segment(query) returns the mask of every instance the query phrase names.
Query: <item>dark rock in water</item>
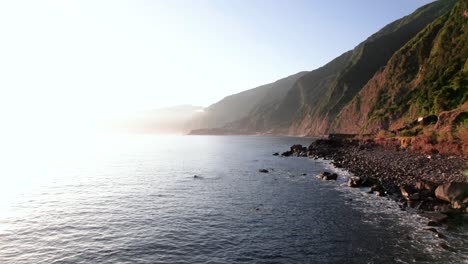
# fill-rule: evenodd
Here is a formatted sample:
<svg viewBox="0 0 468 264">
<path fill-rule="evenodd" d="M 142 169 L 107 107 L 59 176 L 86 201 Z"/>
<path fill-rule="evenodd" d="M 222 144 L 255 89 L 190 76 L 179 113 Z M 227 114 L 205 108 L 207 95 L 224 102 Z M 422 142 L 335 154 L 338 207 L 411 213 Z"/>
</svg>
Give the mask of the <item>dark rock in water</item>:
<svg viewBox="0 0 468 264">
<path fill-rule="evenodd" d="M 319 178 L 317 179 L 321 179 L 325 176 L 331 175 L 331 173 L 329 172 L 325 172 L 327 171 L 323 172 L 315 177 Z"/>
<path fill-rule="evenodd" d="M 303 173 L 302 176 L 306 176 L 307 174 L 308 173 Z"/>
<path fill-rule="evenodd" d="M 332 166 L 333 165 L 337 168 L 343 168 L 343 164 L 342 166 L 341 162 L 337 161 L 333 161 L 335 162 L 332 162 Z"/>
<path fill-rule="evenodd" d="M 347 185 L 350 187 L 370 187 L 376 184 L 376 180 L 371 178 L 367 177 L 351 176 L 348 180 Z"/>
<path fill-rule="evenodd" d="M 259 169 L 259 172 L 262 173 L 268 173 L 270 172 L 266 169 Z"/>
<path fill-rule="evenodd" d="M 297 145 L 293 145 L 290 149 L 291 152 L 296 153 L 307 152 L 307 148 L 299 144 L 295 144 Z"/>
<path fill-rule="evenodd" d="M 371 186 L 370 191 L 372 192 L 376 192 L 385 193 L 385 189 L 379 184 L 375 184 Z"/>
<path fill-rule="evenodd" d="M 350 187 L 360 187 L 362 183 L 362 178 L 357 176 L 353 176 L 349 177 L 347 184 Z"/>
<path fill-rule="evenodd" d="M 406 200 L 411 201 L 417 201 L 421 199 L 420 195 L 414 187 L 410 186 L 401 186 L 400 189 L 401 194 Z"/>
<path fill-rule="evenodd" d="M 438 186 L 435 190 L 435 196 L 439 199 L 444 201 L 451 202 L 455 200 L 463 201 L 467 196 L 468 198 L 468 183 L 466 182 L 453 182 L 445 184 Z"/>
<path fill-rule="evenodd" d="M 443 239 L 447 238 L 446 237 L 446 236 L 438 232 L 438 230 L 434 228 L 425 228 L 424 230 L 430 231 L 434 233 L 436 237 Z"/>
<path fill-rule="evenodd" d="M 443 225 L 439 222 L 437 222 L 432 220 L 430 221 L 429 221 L 427 225 L 430 226 L 439 226 Z"/>
<path fill-rule="evenodd" d="M 383 197 L 387 196 L 386 195 L 385 191 L 377 191 L 375 192 L 376 196 Z"/>
<path fill-rule="evenodd" d="M 277 152 L 272 154 L 274 155 L 272 156 L 279 156 L 279 153 Z"/>
<path fill-rule="evenodd" d="M 424 230 L 430 231 L 434 233 L 438 233 L 438 231 L 434 228 L 425 228 Z"/>
<path fill-rule="evenodd" d="M 196 179 L 202 179 L 202 177 L 197 175 L 194 175 L 193 178 Z"/>
<path fill-rule="evenodd" d="M 331 173 L 333 174 L 324 177 L 321 179 L 328 180 L 337 180 L 338 175 L 335 173 Z"/>
<path fill-rule="evenodd" d="M 444 214 L 436 212 L 425 212 L 420 214 L 420 215 L 426 217 L 430 219 L 430 222 L 441 223 L 443 223 L 448 220 L 448 216 Z M 433 224 L 435 223 L 430 223 Z"/>
<path fill-rule="evenodd" d="M 400 186 L 400 192 L 403 198 L 405 198 L 407 200 L 411 200 L 410 198 L 411 194 L 415 193 L 416 191 L 415 189 L 410 186 Z"/>
<path fill-rule="evenodd" d="M 417 208 L 420 204 L 420 202 L 415 200 L 408 200 L 407 203 L 409 207 L 413 208 Z"/>
<path fill-rule="evenodd" d="M 317 179 L 318 178 L 322 180 L 336 180 L 338 176 L 336 173 L 324 172 L 319 175 L 317 175 Z"/>
<path fill-rule="evenodd" d="M 444 249 L 449 251 L 453 251 L 453 250 L 448 244 L 443 242 L 444 243 L 440 243 L 439 246 Z"/>
<path fill-rule="evenodd" d="M 434 211 L 442 214 L 449 214 L 454 212 L 452 208 L 447 204 L 441 204 L 439 205 L 435 205 L 434 207 Z"/>
<path fill-rule="evenodd" d="M 308 148 L 298 144 L 291 146 L 289 151 L 284 152 L 280 155 L 287 157 L 294 155 L 294 156 L 301 157 L 307 157 L 309 154 Z"/>
</svg>

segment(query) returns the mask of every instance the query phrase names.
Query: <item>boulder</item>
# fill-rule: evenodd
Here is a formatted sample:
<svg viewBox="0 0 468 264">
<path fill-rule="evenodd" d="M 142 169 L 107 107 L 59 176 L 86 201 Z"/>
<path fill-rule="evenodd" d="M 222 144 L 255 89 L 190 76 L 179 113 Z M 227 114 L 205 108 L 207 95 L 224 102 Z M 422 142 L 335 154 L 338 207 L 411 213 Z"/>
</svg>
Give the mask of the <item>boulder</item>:
<svg viewBox="0 0 468 264">
<path fill-rule="evenodd" d="M 325 180 L 337 180 L 338 175 L 336 173 L 332 173 L 331 175 L 326 176 L 321 179 Z"/>
<path fill-rule="evenodd" d="M 437 234 L 438 233 L 437 229 L 433 228 L 425 228 L 424 230 L 430 231 Z M 428 225 L 430 226 L 429 223 Z"/>
<path fill-rule="evenodd" d="M 270 172 L 266 169 L 259 169 L 259 172 L 262 173 L 268 173 Z"/>
<path fill-rule="evenodd" d="M 379 184 L 376 184 L 372 185 L 369 192 L 367 193 L 375 193 L 376 196 L 384 197 L 387 194 L 385 189 Z"/>
<path fill-rule="evenodd" d="M 289 151 L 284 152 L 282 155 L 283 156 L 289 156 L 293 155 L 301 157 L 306 157 L 308 154 L 308 148 L 303 146 L 299 144 L 298 144 L 291 146 Z"/>
<path fill-rule="evenodd" d="M 279 153 L 277 152 L 272 154 L 274 155 L 272 156 L 279 156 Z"/>
<path fill-rule="evenodd" d="M 417 183 L 416 181 L 415 188 L 419 191 L 427 191 L 433 193 L 437 186 L 434 183 L 425 181 L 418 181 Z"/>
<path fill-rule="evenodd" d="M 420 214 L 425 217 L 426 217 L 430 220 L 428 224 L 428 225 L 433 226 L 438 226 L 448 220 L 448 216 L 444 214 L 437 212 L 425 212 Z"/>
<path fill-rule="evenodd" d="M 435 205 L 434 207 L 434 211 L 437 212 L 444 214 L 449 214 L 453 212 L 453 209 L 447 204 L 443 204 L 439 205 Z"/>
<path fill-rule="evenodd" d="M 420 198 L 420 196 L 416 189 L 410 186 L 400 186 L 400 191 L 402 196 L 407 200 L 419 200 Z"/>
<path fill-rule="evenodd" d="M 338 176 L 336 173 L 324 172 L 322 173 L 318 175 L 317 174 L 317 178 L 318 178 L 322 180 L 336 180 Z"/>
<path fill-rule="evenodd" d="M 291 146 L 290 150 L 294 152 L 305 151 L 307 150 L 307 148 L 302 146 L 301 144 L 296 144 L 292 146 Z"/>
<path fill-rule="evenodd" d="M 377 191 L 375 192 L 376 196 L 383 197 L 387 196 L 386 195 L 386 192 L 384 191 Z"/>
<path fill-rule="evenodd" d="M 385 191 L 383 187 L 379 184 L 375 184 L 371 186 L 370 191 L 375 192 L 381 192 Z"/>
<path fill-rule="evenodd" d="M 347 184 L 350 187 L 360 187 L 363 181 L 361 177 L 356 176 L 353 176 L 349 177 Z"/>
<path fill-rule="evenodd" d="M 454 209 L 463 209 L 464 205 L 458 200 L 452 200 L 451 203 L 451 207 Z"/>
<path fill-rule="evenodd" d="M 442 184 L 444 185 L 439 185 L 435 190 L 435 196 L 439 199 L 444 201 L 451 202 L 455 200 L 462 201 L 466 198 L 468 197 L 468 183 L 466 182 L 451 182 L 453 183 Z"/>
</svg>

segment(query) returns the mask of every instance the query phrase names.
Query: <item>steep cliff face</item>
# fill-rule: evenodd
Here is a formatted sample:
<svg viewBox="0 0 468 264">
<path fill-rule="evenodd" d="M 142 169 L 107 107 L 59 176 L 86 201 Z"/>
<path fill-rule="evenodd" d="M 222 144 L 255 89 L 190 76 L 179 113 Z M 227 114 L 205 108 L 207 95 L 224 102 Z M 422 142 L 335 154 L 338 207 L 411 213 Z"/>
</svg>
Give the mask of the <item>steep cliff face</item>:
<svg viewBox="0 0 468 264">
<path fill-rule="evenodd" d="M 332 132 L 349 133 L 370 133 L 383 129 L 397 129 L 418 117 L 455 109 L 467 101 L 468 42 L 468 1 L 440 0 L 417 9 L 411 14 L 388 25 L 350 51 L 343 54 L 321 68 L 308 72 L 303 72 L 261 87 L 228 97 L 208 108 L 194 128 L 223 128 L 216 133 L 253 134 L 267 134 L 305 136 L 324 135 Z M 198 131 L 202 133 L 210 133 L 210 129 Z"/>
<path fill-rule="evenodd" d="M 287 94 L 282 100 L 274 102 L 270 104 L 260 104 L 255 108 L 244 118 L 228 125 L 232 129 L 238 129 L 247 133 L 257 133 L 255 132 L 270 134 L 289 134 L 289 129 L 293 120 L 299 109 L 304 109 L 311 105 L 316 105 L 320 102 L 322 94 L 326 93 L 327 87 L 337 78 L 337 74 L 344 69 L 347 63 L 351 58 L 353 52 L 348 52 L 343 54 L 326 65 L 322 67 L 304 75 L 295 82 Z M 308 86 L 307 83 L 315 83 L 315 86 Z M 315 96 L 310 96 L 311 93 Z"/>
<path fill-rule="evenodd" d="M 264 85 L 236 94 L 228 96 L 216 103 L 208 107 L 202 112 L 197 115 L 191 122 L 190 126 L 194 129 L 209 128 L 220 128 L 230 123 L 243 118 L 249 114 L 254 108 L 260 105 L 271 106 L 282 100 L 295 82 L 307 72 L 300 72 L 272 83 Z"/>
<path fill-rule="evenodd" d="M 341 111 L 356 95 L 362 88 L 376 73 L 380 68 L 384 67 L 393 54 L 430 23 L 450 10 L 455 2 L 454 0 L 438 1 L 420 8 L 410 15 L 388 25 L 359 45 L 355 49 L 344 54 L 323 67 L 310 72 L 299 78 L 283 100 L 275 106 L 263 105 L 256 107 L 244 118 L 234 123 L 230 124 L 230 128 L 236 128 L 248 132 L 295 135 L 317 135 L 329 132 L 330 124 Z"/>
<path fill-rule="evenodd" d="M 382 129 L 395 130 L 414 120 L 419 116 L 432 115 L 461 107 L 468 99 L 468 19 L 465 14 L 468 9 L 468 1 L 458 1 L 450 12 L 438 18 L 426 27 L 394 54 L 385 67 L 374 76 L 339 114 L 332 124 L 331 131 L 345 133 L 370 133 Z"/>
</svg>

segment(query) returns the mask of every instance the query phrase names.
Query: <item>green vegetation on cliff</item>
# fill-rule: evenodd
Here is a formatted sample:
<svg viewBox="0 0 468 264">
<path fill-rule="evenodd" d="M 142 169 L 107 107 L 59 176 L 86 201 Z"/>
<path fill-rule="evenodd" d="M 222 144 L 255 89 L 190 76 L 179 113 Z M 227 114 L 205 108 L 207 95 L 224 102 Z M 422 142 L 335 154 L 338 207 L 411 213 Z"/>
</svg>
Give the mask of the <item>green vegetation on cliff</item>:
<svg viewBox="0 0 468 264">
<path fill-rule="evenodd" d="M 468 0 L 440 0 L 421 7 L 411 14 L 388 25 L 367 39 L 352 50 L 343 54 L 322 67 L 309 72 L 304 72 L 270 85 L 226 98 L 208 109 L 217 119 L 208 115 L 205 124 L 209 123 L 224 130 L 244 134 L 322 135 L 332 132 L 347 133 L 370 133 L 385 129 L 392 130 L 403 127 L 420 116 L 435 115 L 448 110 L 459 109 L 453 115 L 457 114 L 458 126 L 465 127 L 466 121 L 464 110 L 459 110 L 468 100 L 468 16 Z M 416 131 L 405 131 L 404 135 L 409 136 Z"/>
<path fill-rule="evenodd" d="M 395 53 L 380 76 L 380 85 L 363 88 L 364 93 L 369 89 L 378 89 L 378 97 L 374 104 L 369 106 L 371 110 L 368 114 L 369 119 L 367 124 L 387 120 L 391 123 L 397 122 L 402 119 L 411 120 L 419 116 L 431 115 L 458 108 L 468 100 L 468 19 L 464 15 L 464 11 L 468 9 L 468 1 L 459 1 L 451 12 L 437 19 L 418 34 L 401 49 Z"/>
</svg>

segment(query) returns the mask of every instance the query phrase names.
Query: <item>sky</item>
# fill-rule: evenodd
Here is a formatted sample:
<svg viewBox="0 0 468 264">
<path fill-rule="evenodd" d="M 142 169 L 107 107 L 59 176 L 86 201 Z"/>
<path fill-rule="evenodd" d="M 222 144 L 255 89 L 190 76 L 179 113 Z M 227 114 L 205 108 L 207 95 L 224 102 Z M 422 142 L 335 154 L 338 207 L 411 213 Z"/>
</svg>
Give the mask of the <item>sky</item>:
<svg viewBox="0 0 468 264">
<path fill-rule="evenodd" d="M 172 0 L 162 1 L 134 0 L 30 1 L 16 0 L 12 1 L 0 1 L 0 109 L 2 121 L 14 130 L 28 130 L 53 126 L 77 127 L 91 120 L 100 120 L 136 111 L 185 104 L 208 106 L 228 95 L 261 85 L 304 70 L 313 70 L 352 48 L 387 24 L 432 1 L 424 0 L 330 0 L 288 1 L 278 0 L 211 0 L 186 1 Z"/>
</svg>

